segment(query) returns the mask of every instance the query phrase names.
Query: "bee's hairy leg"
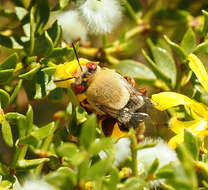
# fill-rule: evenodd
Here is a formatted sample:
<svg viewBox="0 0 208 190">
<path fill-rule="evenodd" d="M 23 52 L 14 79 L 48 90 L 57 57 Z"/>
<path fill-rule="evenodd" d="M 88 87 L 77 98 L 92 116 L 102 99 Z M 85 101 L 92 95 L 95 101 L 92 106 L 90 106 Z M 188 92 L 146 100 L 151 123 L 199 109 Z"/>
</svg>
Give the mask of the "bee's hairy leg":
<svg viewBox="0 0 208 190">
<path fill-rule="evenodd" d="M 144 95 L 146 95 L 147 91 L 147 89 L 145 88 L 138 88 L 137 90 Z"/>
<path fill-rule="evenodd" d="M 135 85 L 135 80 L 131 77 L 128 76 L 124 76 L 124 77 L 130 85 L 134 87 Z"/>
</svg>

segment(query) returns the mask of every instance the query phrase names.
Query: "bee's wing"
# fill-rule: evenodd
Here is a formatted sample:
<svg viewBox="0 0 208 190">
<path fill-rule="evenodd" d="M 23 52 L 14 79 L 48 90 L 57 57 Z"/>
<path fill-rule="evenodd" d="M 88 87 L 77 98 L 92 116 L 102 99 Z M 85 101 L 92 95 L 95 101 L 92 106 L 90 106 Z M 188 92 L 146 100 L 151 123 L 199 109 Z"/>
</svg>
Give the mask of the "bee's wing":
<svg viewBox="0 0 208 190">
<path fill-rule="evenodd" d="M 163 128 L 168 126 L 168 122 L 169 118 L 168 113 L 166 111 L 162 111 L 158 110 L 152 105 L 151 100 L 150 98 L 146 97 L 145 99 L 145 103 L 143 107 L 141 107 L 140 111 L 144 112 L 148 114 L 148 117 L 144 119 L 145 125 L 145 136 L 153 136 L 157 135 L 160 128 L 162 128 L 169 131 L 168 127 L 167 129 Z"/>
<path fill-rule="evenodd" d="M 143 112 L 139 112 L 138 110 L 136 111 L 131 110 L 133 109 L 126 109 L 124 108 L 120 110 L 116 110 L 105 106 L 103 105 L 96 105 L 100 108 L 99 109 L 106 113 L 110 116 L 117 120 L 117 122 L 121 128 L 122 125 L 122 129 L 128 130 L 130 127 L 137 128 L 141 122 L 143 122 L 148 116 L 148 114 Z"/>
</svg>

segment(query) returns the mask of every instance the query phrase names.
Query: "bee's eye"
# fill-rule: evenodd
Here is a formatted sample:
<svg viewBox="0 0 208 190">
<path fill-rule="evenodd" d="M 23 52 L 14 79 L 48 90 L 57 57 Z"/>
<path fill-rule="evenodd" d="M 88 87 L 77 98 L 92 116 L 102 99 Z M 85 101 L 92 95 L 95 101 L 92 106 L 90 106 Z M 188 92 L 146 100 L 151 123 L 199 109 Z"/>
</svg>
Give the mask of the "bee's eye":
<svg viewBox="0 0 208 190">
<path fill-rule="evenodd" d="M 86 82 L 82 82 L 81 84 L 78 84 L 74 86 L 75 89 L 77 93 L 80 93 L 85 91 L 87 85 Z"/>
<path fill-rule="evenodd" d="M 94 71 L 96 70 L 97 66 L 96 64 L 92 62 L 88 62 L 86 65 L 88 68 Z"/>
</svg>

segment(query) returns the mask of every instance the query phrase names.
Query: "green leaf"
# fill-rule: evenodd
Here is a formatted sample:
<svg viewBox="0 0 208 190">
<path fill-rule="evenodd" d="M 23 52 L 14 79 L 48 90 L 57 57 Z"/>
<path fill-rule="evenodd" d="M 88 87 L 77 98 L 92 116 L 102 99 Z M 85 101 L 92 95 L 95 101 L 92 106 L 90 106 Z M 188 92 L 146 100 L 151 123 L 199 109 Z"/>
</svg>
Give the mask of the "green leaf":
<svg viewBox="0 0 208 190">
<path fill-rule="evenodd" d="M 189 129 L 185 129 L 184 132 L 184 143 L 186 147 L 192 156 L 194 160 L 198 160 L 199 154 L 199 150 L 200 152 L 198 142 L 197 140 Z"/>
<path fill-rule="evenodd" d="M 120 72 L 123 76 L 127 76 L 141 80 L 156 80 L 156 76 L 154 74 L 148 67 L 141 63 L 136 61 L 130 60 L 121 60 L 119 64 L 113 65 L 111 68 L 115 69 Z"/>
<path fill-rule="evenodd" d="M 183 165 L 183 166 L 185 173 L 189 180 L 189 184 L 188 185 L 193 189 L 197 189 L 197 180 L 195 171 L 193 167 L 192 160 L 191 156 L 189 152 L 184 144 L 181 144 L 177 146 L 176 150 L 178 157 Z"/>
<path fill-rule="evenodd" d="M 28 105 L 28 109 L 26 115 L 27 126 L 27 130 L 26 134 L 28 134 L 32 131 L 33 123 L 33 110 L 31 105 Z"/>
<path fill-rule="evenodd" d="M 22 118 L 26 119 L 26 117 L 22 114 L 15 112 L 9 112 L 5 114 L 5 118 L 8 120 L 11 125 L 16 125 L 18 120 L 21 118 Z"/>
<path fill-rule="evenodd" d="M 14 70 L 15 69 L 8 69 L 4 70 L 0 70 L 0 84 L 4 84 L 10 81 L 13 76 Z"/>
<path fill-rule="evenodd" d="M 17 167 L 20 168 L 33 168 L 41 164 L 49 161 L 49 159 L 47 158 L 41 158 L 39 159 L 24 160 L 19 160 L 17 163 Z"/>
<path fill-rule="evenodd" d="M 0 70 L 11 69 L 15 69 L 18 59 L 18 57 L 16 53 L 15 53 L 11 55 L 6 58 L 0 65 Z"/>
<path fill-rule="evenodd" d="M 39 0 L 35 11 L 34 18 L 35 16 L 36 28 L 36 33 L 37 31 L 40 35 L 42 33 L 44 28 L 48 21 L 50 14 L 50 10 L 48 2 L 49 1 L 45 1 Z"/>
<path fill-rule="evenodd" d="M 53 129 L 55 126 L 54 122 L 52 122 L 46 125 L 47 126 L 42 127 L 37 130 L 32 132 L 28 135 L 24 137 L 19 139 L 19 144 L 25 144 L 34 145 L 34 146 L 38 144 L 39 141 L 47 137 L 51 134 L 52 131 L 53 133 Z"/>
<path fill-rule="evenodd" d="M 163 8 L 156 12 L 157 13 L 153 16 L 156 18 L 161 20 L 162 19 L 167 20 L 165 21 L 169 20 L 179 22 L 187 22 L 187 20 L 190 15 L 190 13 L 189 12 L 185 10 L 175 9 L 174 9 Z"/>
<path fill-rule="evenodd" d="M 45 176 L 46 181 L 50 184 L 51 184 L 56 187 L 57 187 L 62 190 L 71 189 L 75 189 L 75 187 L 77 183 L 77 179 L 76 174 L 71 168 L 66 167 L 62 167 L 57 170 L 53 172 L 52 172 Z"/>
<path fill-rule="evenodd" d="M 204 16 L 204 22 L 203 31 L 203 35 L 206 36 L 208 32 L 208 12 L 204 10 L 202 10 L 202 12 Z"/>
<path fill-rule="evenodd" d="M 50 56 L 51 57 L 61 57 L 70 55 L 74 53 L 72 48 L 54 48 Z"/>
<path fill-rule="evenodd" d="M 34 15 L 35 11 L 35 7 L 33 6 L 30 11 L 30 38 L 29 47 L 29 51 L 28 51 L 30 55 L 33 55 L 34 51 L 35 43 L 35 29 L 36 25 Z M 27 51 L 27 48 L 26 49 Z"/>
<path fill-rule="evenodd" d="M 53 81 L 52 77 L 48 75 L 41 71 L 39 72 L 38 72 L 36 85 L 36 93 L 34 98 L 36 99 L 40 99 L 44 97 L 50 93 L 50 92 L 56 88 L 56 86 L 54 82 Z"/>
<path fill-rule="evenodd" d="M 33 54 L 38 56 L 42 55 L 46 56 L 50 55 L 53 50 L 53 43 L 50 37 L 46 31 L 44 31 L 46 32 L 42 35 L 35 38 L 34 47 L 34 49 Z"/>
<path fill-rule="evenodd" d="M 47 67 L 40 70 L 42 71 L 46 74 L 50 76 L 51 76 L 55 73 L 56 69 L 56 67 Z"/>
<path fill-rule="evenodd" d="M 117 185 L 118 184 L 120 180 L 119 179 L 119 174 L 118 169 L 113 167 L 110 172 L 109 174 L 110 178 L 106 183 L 107 184 L 104 184 L 107 190 L 115 190 Z"/>
<path fill-rule="evenodd" d="M 38 63 L 33 64 L 35 65 L 31 70 L 23 74 L 19 75 L 20 78 L 25 78 L 23 79 L 31 80 L 36 74 L 40 69 L 41 67 L 42 66 Z"/>
<path fill-rule="evenodd" d="M 196 38 L 194 33 L 192 29 L 190 27 L 185 34 L 181 42 L 181 47 L 183 48 L 187 55 L 191 53 L 192 53 L 196 46 Z"/>
<path fill-rule="evenodd" d="M 11 128 L 9 123 L 5 118 L 2 122 L 2 135 L 4 140 L 9 147 L 13 147 L 13 138 Z"/>
<path fill-rule="evenodd" d="M 79 106 L 79 101 L 78 101 L 76 96 L 74 92 L 71 88 L 68 88 L 67 90 L 67 94 L 69 97 L 69 98 L 73 105 Z"/>
<path fill-rule="evenodd" d="M 0 162 L 0 175 L 1 175 L 4 176 L 9 175 L 9 170 L 8 166 L 7 166 L 4 164 Z M 1 185 L 1 181 L 0 179 L 0 183 Z M 1 176 L 0 177 L 1 179 Z"/>
<path fill-rule="evenodd" d="M 21 79 L 20 79 L 17 84 L 11 96 L 10 103 L 14 103 L 13 102 L 16 98 L 19 91 L 22 85 L 23 80 Z"/>
<path fill-rule="evenodd" d="M 0 107 L 3 109 L 8 105 L 10 101 L 10 97 L 8 93 L 5 91 L 1 89 L 0 90 Z"/>
<path fill-rule="evenodd" d="M 28 123 L 27 122 L 27 118 L 25 117 L 19 117 L 17 120 L 18 131 L 19 135 L 18 137 L 20 138 L 24 137 L 27 133 L 27 127 L 26 127 Z"/>
<path fill-rule="evenodd" d="M 179 56 L 182 62 L 185 62 L 183 61 L 187 60 L 187 58 L 186 54 L 182 48 L 177 44 L 173 42 L 166 36 L 164 36 L 164 38 L 166 41 L 173 49 Z"/>
<path fill-rule="evenodd" d="M 57 151 L 60 156 L 65 157 L 72 158 L 77 152 L 78 154 L 78 149 L 76 145 L 72 143 L 64 143 L 64 144 L 58 147 Z"/>
<path fill-rule="evenodd" d="M 87 120 L 88 114 L 83 107 L 79 106 L 76 106 L 75 110 L 76 109 L 77 124 L 80 124 L 86 121 Z"/>
<path fill-rule="evenodd" d="M 174 175 L 174 173 L 173 168 L 171 164 L 168 164 L 164 166 L 159 169 L 156 174 L 156 178 L 160 178 L 163 179 L 161 178 L 169 179 L 173 179 Z"/>
<path fill-rule="evenodd" d="M 157 78 L 162 80 L 169 86 L 170 86 L 171 80 L 162 72 L 161 71 L 157 66 L 155 62 L 148 56 L 144 50 L 142 50 L 142 54 L 143 54 L 146 60 L 149 64 L 149 65 L 152 69 L 152 70 L 157 77 Z"/>
<path fill-rule="evenodd" d="M 52 90 L 49 95 L 49 99 L 52 101 L 56 101 L 54 102 L 61 100 L 63 98 L 64 92 L 62 88 L 57 88 L 53 90 Z"/>
<path fill-rule="evenodd" d="M 124 184 L 121 188 L 121 190 L 143 190 L 145 186 L 145 182 L 141 179 L 134 177 L 130 177 L 132 178 L 127 179 Z"/>
<path fill-rule="evenodd" d="M 90 180 L 89 181 L 94 179 L 98 179 L 106 175 L 107 171 L 108 173 L 111 168 L 113 163 L 113 160 L 108 158 L 107 159 L 101 160 L 97 162 L 87 170 L 86 180 Z"/>
<path fill-rule="evenodd" d="M 96 120 L 96 115 L 94 114 L 90 114 L 86 122 L 84 123 L 82 128 L 81 131 L 80 141 L 81 145 L 83 145 L 87 150 L 90 145 L 95 139 L 97 123 Z"/>
<path fill-rule="evenodd" d="M 52 27 L 47 30 L 48 33 L 53 42 L 54 47 L 58 46 L 58 44 L 59 44 L 61 40 L 62 34 L 61 26 L 59 26 L 57 21 L 55 21 L 52 26 Z"/>
<path fill-rule="evenodd" d="M 77 135 L 79 131 L 79 129 L 77 125 L 77 121 L 76 110 L 76 106 L 70 102 L 67 107 L 66 110 L 67 114 L 68 112 L 70 116 L 69 123 L 69 133 L 73 135 Z"/>
<path fill-rule="evenodd" d="M 108 138 L 102 138 L 104 139 L 100 139 L 99 141 L 94 141 L 91 145 L 89 149 L 89 153 L 93 155 L 96 155 L 101 151 L 109 148 L 109 145 L 112 145 L 112 140 Z"/>
<path fill-rule="evenodd" d="M 207 40 L 203 42 L 198 45 L 194 50 L 194 52 L 199 53 L 201 53 L 208 54 L 208 40 Z"/>
<path fill-rule="evenodd" d="M 157 157 L 153 162 L 148 170 L 147 175 L 148 176 L 150 176 L 154 174 L 158 168 L 159 166 L 159 160 Z"/>
<path fill-rule="evenodd" d="M 0 36 L 0 45 L 10 48 L 12 48 L 13 44 L 13 43 L 10 37 L 5 36 L 1 35 Z"/>
<path fill-rule="evenodd" d="M 85 153 L 87 152 L 79 152 L 75 154 L 74 155 L 71 159 L 72 160 L 70 160 L 73 166 L 78 166 L 84 164 L 82 163 L 86 161 L 85 160 L 88 158 L 88 154 Z M 83 171 L 86 173 L 85 171 L 87 170 Z"/>
<path fill-rule="evenodd" d="M 177 73 L 176 66 L 174 60 L 167 50 L 164 49 L 153 45 L 152 42 L 149 41 L 149 44 L 151 52 L 153 56 L 153 58 L 157 66 L 157 67 L 163 74 L 164 75 L 171 80 L 172 85 L 172 88 L 174 88 L 176 83 L 176 71 Z"/>
</svg>

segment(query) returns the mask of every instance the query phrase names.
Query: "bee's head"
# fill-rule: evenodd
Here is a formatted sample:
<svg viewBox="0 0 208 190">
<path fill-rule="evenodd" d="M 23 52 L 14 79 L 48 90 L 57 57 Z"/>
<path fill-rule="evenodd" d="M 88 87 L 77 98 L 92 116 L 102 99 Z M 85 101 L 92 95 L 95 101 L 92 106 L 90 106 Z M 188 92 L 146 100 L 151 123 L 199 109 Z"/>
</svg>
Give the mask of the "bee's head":
<svg viewBox="0 0 208 190">
<path fill-rule="evenodd" d="M 73 85 L 75 90 L 77 93 L 81 93 L 85 91 L 87 88 L 89 84 L 89 82 L 92 77 L 100 68 L 97 64 L 88 60 L 84 59 L 79 59 L 77 54 L 76 49 L 73 43 L 72 42 L 72 46 L 76 57 L 76 60 L 74 60 L 65 64 L 61 65 L 58 66 L 54 75 L 55 80 L 54 81 L 58 87 L 62 87 L 66 88 L 70 86 L 71 84 Z"/>
<path fill-rule="evenodd" d="M 75 90 L 77 93 L 81 93 L 85 91 L 87 88 L 90 80 L 94 75 L 100 68 L 96 63 L 92 62 L 88 62 L 84 65 L 80 66 L 80 69 L 79 67 L 76 75 L 76 78 L 74 86 Z"/>
</svg>

